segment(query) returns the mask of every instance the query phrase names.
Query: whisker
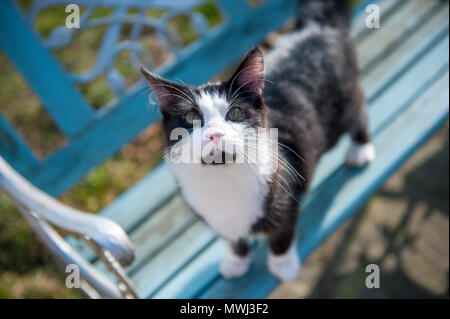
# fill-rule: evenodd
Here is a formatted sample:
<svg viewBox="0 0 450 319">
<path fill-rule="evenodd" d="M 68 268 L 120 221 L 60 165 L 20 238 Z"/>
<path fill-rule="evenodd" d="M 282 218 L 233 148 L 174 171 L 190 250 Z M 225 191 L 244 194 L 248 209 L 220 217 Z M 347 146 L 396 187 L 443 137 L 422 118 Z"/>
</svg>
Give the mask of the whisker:
<svg viewBox="0 0 450 319">
<path fill-rule="evenodd" d="M 190 101 L 189 103 L 193 105 L 195 105 L 195 101 L 187 94 L 181 90 L 176 87 L 175 86 L 164 83 L 159 83 L 155 85 L 158 85 L 171 88 L 174 89 L 182 94 Z"/>
</svg>

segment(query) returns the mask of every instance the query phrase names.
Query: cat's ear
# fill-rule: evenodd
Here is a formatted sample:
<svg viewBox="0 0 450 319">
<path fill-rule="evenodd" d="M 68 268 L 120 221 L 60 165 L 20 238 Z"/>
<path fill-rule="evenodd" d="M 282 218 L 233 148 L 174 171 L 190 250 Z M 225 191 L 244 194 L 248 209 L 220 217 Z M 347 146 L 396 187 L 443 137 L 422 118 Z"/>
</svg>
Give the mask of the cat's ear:
<svg viewBox="0 0 450 319">
<path fill-rule="evenodd" d="M 159 102 L 159 106 L 162 111 L 170 111 L 171 107 L 175 106 L 177 101 L 183 98 L 183 94 L 186 94 L 185 86 L 179 84 L 162 78 L 148 70 L 144 67 L 141 67 L 141 71 L 146 78 L 149 83 Z"/>
<path fill-rule="evenodd" d="M 252 94 L 262 95 L 263 91 L 264 75 L 264 60 L 263 55 L 260 49 L 256 47 L 249 52 L 246 56 L 243 61 L 233 75 L 230 80 L 230 84 L 233 90 L 246 91 Z"/>
</svg>

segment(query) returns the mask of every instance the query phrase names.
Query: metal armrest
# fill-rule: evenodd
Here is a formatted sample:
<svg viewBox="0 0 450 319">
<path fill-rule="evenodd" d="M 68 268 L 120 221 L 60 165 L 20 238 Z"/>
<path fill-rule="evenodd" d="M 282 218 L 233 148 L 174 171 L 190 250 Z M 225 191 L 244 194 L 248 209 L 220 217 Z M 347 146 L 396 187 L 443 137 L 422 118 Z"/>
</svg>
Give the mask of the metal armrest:
<svg viewBox="0 0 450 319">
<path fill-rule="evenodd" d="M 63 229 L 75 234 L 87 237 L 100 247 L 111 253 L 112 256 L 124 266 L 131 264 L 134 258 L 134 251 L 130 240 L 124 230 L 116 223 L 111 220 L 100 216 L 82 212 L 61 203 L 37 188 L 30 183 L 19 174 L 0 156 L 0 187 L 12 198 L 15 203 L 36 214 L 41 218 Z"/>
<path fill-rule="evenodd" d="M 12 199 L 19 210 L 39 237 L 57 258 L 61 262 L 65 265 L 74 263 L 80 267 L 80 272 L 83 279 L 80 287 L 90 298 L 139 298 L 130 280 L 121 265 L 125 266 L 131 264 L 134 258 L 134 252 L 131 242 L 123 229 L 115 222 L 103 217 L 82 212 L 65 205 L 56 200 L 35 187 L 20 175 L 0 156 L 0 186 Z M 115 275 L 119 282 L 118 286 L 101 273 L 85 260 L 73 249 L 64 240 L 49 224 L 50 223 L 81 237 L 90 245 L 111 272 Z"/>
</svg>

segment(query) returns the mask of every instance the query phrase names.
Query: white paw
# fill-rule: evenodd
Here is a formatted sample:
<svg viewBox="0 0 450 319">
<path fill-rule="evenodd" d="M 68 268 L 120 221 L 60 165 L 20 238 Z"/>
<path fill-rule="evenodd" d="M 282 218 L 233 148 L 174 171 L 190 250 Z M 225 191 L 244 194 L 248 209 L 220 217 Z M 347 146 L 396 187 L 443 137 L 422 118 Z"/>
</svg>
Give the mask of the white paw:
<svg viewBox="0 0 450 319">
<path fill-rule="evenodd" d="M 270 272 L 275 276 L 282 281 L 290 281 L 296 279 L 298 275 L 300 268 L 300 262 L 299 257 L 295 248 L 295 243 L 285 254 L 281 255 L 274 255 L 273 253 L 269 253 L 268 262 L 268 267 Z"/>
<path fill-rule="evenodd" d="M 349 149 L 347 153 L 346 162 L 348 166 L 355 167 L 362 167 L 374 160 L 375 156 L 375 149 L 372 143 L 359 144 L 359 143 L 352 142 L 352 144 Z"/>
<path fill-rule="evenodd" d="M 250 256 L 242 257 L 236 255 L 230 252 L 228 252 L 224 259 L 221 261 L 219 269 L 223 277 L 227 279 L 230 279 L 242 276 L 249 270 L 250 262 Z"/>
</svg>

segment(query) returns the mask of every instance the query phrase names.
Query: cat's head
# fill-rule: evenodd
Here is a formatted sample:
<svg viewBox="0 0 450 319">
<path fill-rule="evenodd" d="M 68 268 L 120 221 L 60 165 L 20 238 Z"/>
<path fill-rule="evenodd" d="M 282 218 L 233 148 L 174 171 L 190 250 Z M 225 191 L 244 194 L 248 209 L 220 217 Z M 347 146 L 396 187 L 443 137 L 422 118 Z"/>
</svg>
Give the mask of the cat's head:
<svg viewBox="0 0 450 319">
<path fill-rule="evenodd" d="M 159 106 L 163 117 L 163 124 L 167 139 L 167 143 L 169 150 L 177 147 L 176 153 L 186 159 L 185 155 L 189 152 L 189 159 L 195 163 L 212 164 L 218 164 L 234 162 L 237 155 L 242 154 L 245 147 L 242 144 L 244 136 L 253 136 L 256 129 L 266 127 L 266 110 L 263 101 L 264 62 L 262 53 L 257 47 L 249 52 L 231 78 L 222 82 L 195 87 L 180 84 L 163 79 L 143 68 L 142 70 L 159 102 Z"/>
</svg>

